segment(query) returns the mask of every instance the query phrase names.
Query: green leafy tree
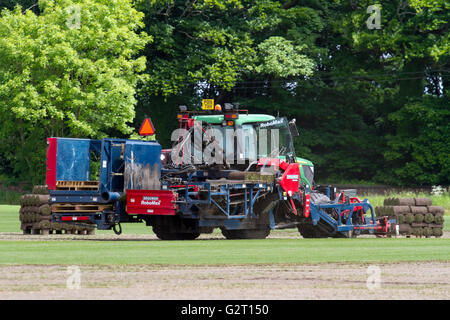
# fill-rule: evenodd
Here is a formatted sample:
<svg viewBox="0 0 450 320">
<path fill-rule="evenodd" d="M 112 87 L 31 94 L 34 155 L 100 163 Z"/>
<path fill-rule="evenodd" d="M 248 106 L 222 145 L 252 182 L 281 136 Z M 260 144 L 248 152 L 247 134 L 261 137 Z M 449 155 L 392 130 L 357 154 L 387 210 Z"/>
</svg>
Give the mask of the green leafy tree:
<svg viewBox="0 0 450 320">
<path fill-rule="evenodd" d="M 41 0 L 39 4 L 40 16 L 29 10 L 23 13 L 21 7 L 16 7 L 13 11 L 3 10 L 0 19 L 0 104 L 1 150 L 17 176 L 30 177 L 35 181 L 42 181 L 43 170 L 35 171 L 44 164 L 45 136 L 95 137 L 103 137 L 112 130 L 124 134 L 130 134 L 133 130 L 130 125 L 135 117 L 136 87 L 146 66 L 146 58 L 137 56 L 151 38 L 141 31 L 143 14 L 134 9 L 129 0 L 105 1 L 81 0 L 77 1 L 61 0 Z M 33 146 L 28 145 L 33 140 Z"/>
<path fill-rule="evenodd" d="M 149 79 L 144 85 L 139 104 L 138 114 L 158 115 L 157 130 L 161 132 L 173 126 L 178 104 L 199 105 L 201 98 L 214 98 L 217 103 L 236 102 L 241 98 L 235 90 L 241 91 L 240 84 L 250 81 L 266 82 L 279 81 L 292 77 L 298 77 L 312 74 L 315 67 L 312 56 L 318 53 L 314 43 L 322 26 L 320 15 L 321 9 L 327 1 L 311 1 L 312 6 L 296 4 L 296 2 L 264 0 L 252 1 L 245 0 L 227 1 L 222 0 L 212 1 L 184 1 L 180 0 L 160 1 L 136 0 L 136 7 L 145 14 L 146 31 L 154 38 L 154 42 L 148 46 L 145 53 L 148 59 L 148 71 Z M 170 135 L 163 135 L 161 142 L 167 146 Z"/>
<path fill-rule="evenodd" d="M 439 165 L 431 165 L 432 161 L 421 161 L 398 143 L 408 140 L 400 127 L 414 127 L 416 123 L 410 111 L 411 106 L 427 106 L 432 114 L 443 114 L 435 108 L 443 102 L 445 106 L 448 86 L 448 2 L 442 0 L 430 1 L 317 1 L 143 1 L 135 1 L 146 15 L 147 30 L 157 41 L 146 50 L 150 68 L 149 79 L 145 86 L 145 94 L 140 97 L 139 112 L 163 116 L 164 129 L 174 116 L 177 104 L 199 104 L 200 97 L 215 97 L 218 102 L 238 101 L 251 111 L 285 115 L 296 118 L 302 134 L 296 142 L 296 148 L 300 156 L 310 158 L 316 163 L 316 176 L 323 181 L 361 180 L 401 184 L 447 183 L 444 176 L 435 172 L 446 172 L 446 162 L 438 161 Z M 410 140 L 418 139 L 426 147 L 434 151 L 432 138 L 438 131 L 428 135 L 416 131 Z M 367 9 L 376 4 L 381 13 L 379 28 L 369 28 L 368 23 L 372 13 Z M 417 170 L 402 169 L 411 161 L 424 170 L 421 178 L 417 179 Z M 435 128 L 432 117 L 424 117 L 429 132 Z M 429 103 L 430 96 L 434 96 L 436 104 Z"/>
<path fill-rule="evenodd" d="M 449 184 L 447 173 L 449 169 L 448 157 L 443 154 L 448 151 L 441 139 L 448 139 L 448 115 L 444 110 L 448 109 L 449 53 L 449 32 L 450 4 L 444 0 L 428 1 L 415 1 L 386 1 L 378 3 L 381 13 L 381 24 L 379 30 L 370 30 L 363 24 L 368 15 L 364 12 L 371 1 L 353 1 L 353 10 L 345 14 L 341 25 L 350 44 L 358 52 L 366 52 L 369 59 L 374 60 L 375 71 L 381 75 L 373 81 L 384 89 L 384 98 L 388 97 L 388 103 L 381 103 L 375 106 L 378 112 L 377 123 L 382 128 L 386 144 L 382 150 L 385 167 L 380 169 L 377 176 L 381 181 L 393 184 L 414 185 Z"/>
<path fill-rule="evenodd" d="M 418 185 L 450 185 L 450 110 L 448 101 L 430 96 L 415 102 L 408 103 L 399 110 L 389 115 L 389 120 L 396 125 L 396 130 L 395 134 L 386 136 L 389 148 L 385 153 L 385 157 L 393 169 L 387 172 L 393 175 L 385 177 L 386 181 L 393 183 L 397 180 L 403 183 Z"/>
</svg>

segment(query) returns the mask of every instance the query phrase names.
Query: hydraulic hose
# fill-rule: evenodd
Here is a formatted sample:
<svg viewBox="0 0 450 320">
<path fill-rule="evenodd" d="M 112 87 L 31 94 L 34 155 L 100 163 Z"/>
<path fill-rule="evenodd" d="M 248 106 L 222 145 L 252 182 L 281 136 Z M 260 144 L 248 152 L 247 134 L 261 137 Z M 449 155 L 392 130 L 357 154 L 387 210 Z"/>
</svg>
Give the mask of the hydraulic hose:
<svg viewBox="0 0 450 320">
<path fill-rule="evenodd" d="M 118 223 L 113 226 L 113 230 L 116 235 L 120 235 L 122 232 L 122 228 L 120 223 Z M 120 227 L 119 228 L 119 230 L 116 229 L 116 226 Z"/>
</svg>

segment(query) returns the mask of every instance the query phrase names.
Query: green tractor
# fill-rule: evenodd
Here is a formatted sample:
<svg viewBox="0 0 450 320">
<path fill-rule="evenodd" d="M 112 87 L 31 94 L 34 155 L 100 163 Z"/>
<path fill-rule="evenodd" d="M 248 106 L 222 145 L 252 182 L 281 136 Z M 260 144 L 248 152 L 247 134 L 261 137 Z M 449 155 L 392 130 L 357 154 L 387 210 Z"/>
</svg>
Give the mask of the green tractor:
<svg viewBox="0 0 450 320">
<path fill-rule="evenodd" d="M 265 238 L 273 228 L 287 228 L 298 227 L 301 221 L 300 217 L 304 210 L 304 200 L 299 197 L 299 190 L 313 189 L 314 179 L 314 166 L 311 161 L 296 156 L 293 141 L 299 134 L 294 120 L 289 121 L 284 117 L 278 117 L 262 114 L 249 114 L 247 110 L 241 110 L 227 103 L 224 111 L 218 110 L 197 112 L 187 111 L 187 107 L 181 106 L 178 116 L 181 133 L 173 135 L 175 142 L 173 148 L 163 151 L 164 163 L 167 169 L 174 168 L 195 171 L 208 171 L 208 181 L 217 181 L 248 182 L 253 180 L 264 181 L 268 176 L 272 183 L 283 185 L 284 190 L 281 194 L 273 191 L 258 198 L 253 204 L 253 211 L 258 219 L 248 219 L 249 228 L 232 230 L 221 228 L 225 237 L 231 239 Z M 243 199 L 234 194 L 236 201 L 231 202 L 231 209 L 235 206 L 235 212 L 244 211 Z M 287 166 L 294 163 L 299 170 L 285 175 Z M 215 211 L 207 217 L 222 214 L 219 210 L 213 210 L 205 206 L 201 212 Z M 204 153 L 213 153 L 213 161 L 205 160 Z M 285 185 L 293 184 L 298 186 L 291 191 Z M 218 195 L 215 200 L 219 203 L 224 201 Z M 302 234 L 308 235 L 309 230 L 304 233 L 302 228 L 298 228 Z M 201 137 L 201 141 L 195 141 L 197 137 Z"/>
</svg>

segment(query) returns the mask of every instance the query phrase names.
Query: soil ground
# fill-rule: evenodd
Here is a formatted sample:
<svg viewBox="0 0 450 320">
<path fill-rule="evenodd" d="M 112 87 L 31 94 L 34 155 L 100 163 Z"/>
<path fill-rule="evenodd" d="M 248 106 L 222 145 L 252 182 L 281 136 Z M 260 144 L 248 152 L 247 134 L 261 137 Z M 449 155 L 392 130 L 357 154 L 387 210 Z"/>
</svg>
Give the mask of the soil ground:
<svg viewBox="0 0 450 320">
<path fill-rule="evenodd" d="M 74 235 L 66 234 L 58 235 L 54 234 L 46 236 L 40 235 L 24 235 L 19 232 L 0 232 L 0 241 L 5 240 L 11 240 L 15 241 L 22 240 L 26 241 L 35 240 L 40 241 L 59 240 L 90 240 L 94 241 L 125 240 L 158 240 L 155 234 L 149 231 L 149 234 L 126 234 L 116 235 L 110 231 L 107 233 L 99 233 L 97 230 L 95 235 Z M 300 239 L 301 237 L 296 229 L 288 229 L 290 230 L 272 231 L 268 238 L 278 239 L 282 238 L 289 239 Z M 211 234 L 203 234 L 198 238 L 199 240 L 220 239 L 225 239 L 220 232 L 215 232 Z M 440 238 L 450 239 L 450 231 L 444 231 L 443 235 Z M 374 235 L 361 235 L 357 238 L 374 238 Z M 405 238 L 405 236 L 399 236 L 399 238 Z M 415 235 L 410 237 L 415 238 Z M 435 238 L 434 236 L 430 238 Z"/>
<path fill-rule="evenodd" d="M 52 299 L 127 299 L 176 300 L 180 299 L 193 300 L 211 299 L 232 300 L 261 299 L 275 300 L 330 299 L 354 299 L 358 300 L 379 299 L 395 300 L 406 299 L 432 300 L 437 299 L 450 300 L 450 261 L 427 261 L 423 262 L 369 263 L 345 263 L 245 265 L 210 266 L 162 265 L 83 265 L 78 267 L 80 271 L 80 288 L 68 289 L 67 282 L 70 277 L 67 265 L 0 265 L 0 300 L 17 299 L 47 300 Z M 68 235 L 33 236 L 16 233 L 0 233 L 0 240 L 107 240 L 156 240 L 156 235 L 130 235 L 98 234 L 94 236 Z M 300 238 L 297 232 L 284 231 L 275 233 L 270 236 L 276 238 Z M 371 286 L 375 274 L 369 271 L 374 267 L 380 271 L 380 287 Z M 222 238 L 221 234 L 201 235 L 201 239 L 211 239 Z M 445 232 L 444 237 L 450 239 L 450 232 Z"/>
<path fill-rule="evenodd" d="M 146 299 L 157 300 L 161 299 L 212 300 L 218 299 L 229 300 L 266 299 L 274 300 L 329 299 L 333 300 L 340 299 L 386 299 L 390 300 L 405 299 L 450 299 L 450 262 L 411 262 L 407 263 L 371 264 L 339 264 L 335 263 L 296 265 L 283 264 L 269 265 L 200 266 L 122 265 L 80 266 L 80 288 L 67 288 L 68 267 L 56 265 L 46 266 L 21 265 L 13 266 L 0 266 L 0 299 L 31 299 L 36 300 L 49 299 Z M 380 271 L 380 287 L 372 286 L 370 267 L 376 266 Z"/>
</svg>

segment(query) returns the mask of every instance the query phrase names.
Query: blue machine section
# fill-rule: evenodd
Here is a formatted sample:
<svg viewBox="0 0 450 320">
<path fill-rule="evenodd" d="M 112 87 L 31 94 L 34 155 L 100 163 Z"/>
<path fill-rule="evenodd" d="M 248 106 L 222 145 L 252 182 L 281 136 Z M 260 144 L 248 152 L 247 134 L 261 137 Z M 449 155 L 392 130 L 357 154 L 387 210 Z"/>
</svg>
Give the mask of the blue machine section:
<svg viewBox="0 0 450 320">
<path fill-rule="evenodd" d="M 123 174 L 124 170 L 123 153 L 125 146 L 127 140 L 123 139 L 103 139 L 101 149 L 100 174 L 100 189 L 99 187 L 101 193 L 110 192 L 123 192 Z"/>
<path fill-rule="evenodd" d="M 56 179 L 58 181 L 88 181 L 90 177 L 90 152 L 91 140 L 80 139 L 58 138 L 57 147 L 57 156 Z"/>
<path fill-rule="evenodd" d="M 161 163 L 161 146 L 156 142 L 128 140 L 124 139 L 110 139 L 96 140 L 80 139 L 58 138 L 57 143 L 57 181 L 91 181 L 91 154 L 96 154 L 96 158 L 92 160 L 99 160 L 99 177 L 99 190 L 50 190 L 50 203 L 114 204 L 112 210 L 86 213 L 82 211 L 78 212 L 57 212 L 58 218 L 65 216 L 88 216 L 90 222 L 96 223 L 98 229 L 110 229 L 113 223 L 134 221 L 127 215 L 119 199 L 127 189 L 160 189 Z"/>
<path fill-rule="evenodd" d="M 125 171 L 124 169 L 124 190 L 130 189 L 141 190 L 143 189 L 148 190 L 157 190 L 161 189 L 160 183 L 161 171 L 161 147 L 159 143 L 155 142 L 134 141 L 128 140 L 125 145 L 124 160 Z"/>
</svg>

